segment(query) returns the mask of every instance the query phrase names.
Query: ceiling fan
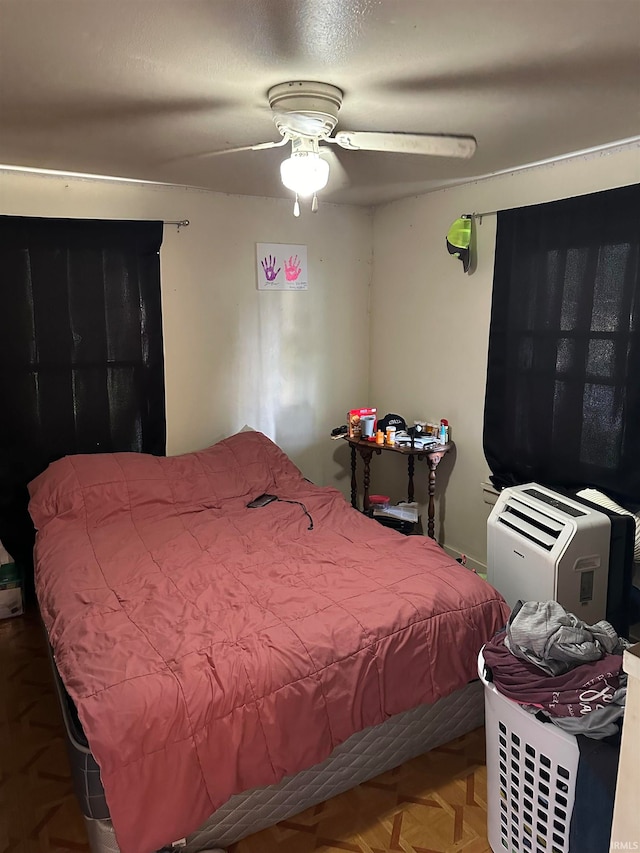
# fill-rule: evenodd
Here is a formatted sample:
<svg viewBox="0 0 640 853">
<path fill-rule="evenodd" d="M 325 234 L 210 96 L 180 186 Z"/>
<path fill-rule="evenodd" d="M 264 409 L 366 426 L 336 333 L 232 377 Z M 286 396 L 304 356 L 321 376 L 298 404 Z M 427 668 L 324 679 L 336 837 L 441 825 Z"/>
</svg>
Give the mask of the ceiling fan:
<svg viewBox="0 0 640 853">
<path fill-rule="evenodd" d="M 208 152 L 207 156 L 251 150 L 261 150 L 279 147 L 291 143 L 291 156 L 283 161 L 280 168 L 282 183 L 295 193 L 294 215 L 300 215 L 299 197 L 312 196 L 312 212 L 318 209 L 317 193 L 327 185 L 330 169 L 327 158 L 334 153 L 323 143 L 331 143 L 352 151 L 361 150 L 470 159 L 476 149 L 475 137 L 440 134 L 417 134 L 397 132 L 339 131 L 331 136 L 338 122 L 338 113 L 342 104 L 343 92 L 335 86 L 321 82 L 295 81 L 275 85 L 267 91 L 274 122 L 283 139 Z"/>
</svg>

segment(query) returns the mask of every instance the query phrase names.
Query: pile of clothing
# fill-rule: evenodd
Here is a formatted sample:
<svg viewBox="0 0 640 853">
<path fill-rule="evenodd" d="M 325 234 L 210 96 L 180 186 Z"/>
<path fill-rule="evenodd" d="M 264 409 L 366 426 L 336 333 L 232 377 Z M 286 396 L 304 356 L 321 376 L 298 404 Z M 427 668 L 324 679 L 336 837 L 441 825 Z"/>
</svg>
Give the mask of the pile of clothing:
<svg viewBox="0 0 640 853">
<path fill-rule="evenodd" d="M 621 728 L 626 698 L 627 677 L 622 668 L 622 653 L 631 643 L 619 636 L 608 622 L 601 621 L 589 626 L 554 601 L 517 603 L 504 630 L 497 635 L 483 648 L 486 680 L 491 681 L 499 692 L 535 715 L 540 722 L 551 723 L 576 736 L 580 753 L 569 839 L 570 851 L 608 852 L 617 776 Z"/>
<path fill-rule="evenodd" d="M 570 733 L 600 739 L 619 733 L 625 706 L 627 678 L 622 668 L 622 652 L 630 645 L 628 641 L 619 637 L 611 625 L 604 620 L 592 625 L 587 625 L 554 601 L 517 603 L 505 629 L 486 645 L 483 652 L 487 677 L 500 693 Z"/>
</svg>

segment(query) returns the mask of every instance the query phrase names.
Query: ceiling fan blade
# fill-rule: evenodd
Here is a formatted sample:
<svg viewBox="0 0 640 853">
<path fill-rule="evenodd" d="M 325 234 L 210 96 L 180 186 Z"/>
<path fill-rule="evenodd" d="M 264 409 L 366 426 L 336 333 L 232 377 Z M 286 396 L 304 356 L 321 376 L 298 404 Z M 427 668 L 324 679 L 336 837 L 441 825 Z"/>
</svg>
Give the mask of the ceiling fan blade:
<svg viewBox="0 0 640 853">
<path fill-rule="evenodd" d="M 269 149 L 284 146 L 290 141 L 286 138 L 283 138 L 277 142 L 272 141 L 250 145 L 219 149 L 196 153 L 175 158 L 167 162 L 183 161 L 190 159 L 201 159 L 225 154 L 236 153 L 246 151 L 252 151 Z"/>
<path fill-rule="evenodd" d="M 441 135 L 437 134 L 419 134 L 384 132 L 339 131 L 331 141 L 335 142 L 342 147 L 349 150 L 362 150 L 451 157 L 467 159 L 474 155 L 476 148 L 476 140 L 470 136 Z"/>
</svg>

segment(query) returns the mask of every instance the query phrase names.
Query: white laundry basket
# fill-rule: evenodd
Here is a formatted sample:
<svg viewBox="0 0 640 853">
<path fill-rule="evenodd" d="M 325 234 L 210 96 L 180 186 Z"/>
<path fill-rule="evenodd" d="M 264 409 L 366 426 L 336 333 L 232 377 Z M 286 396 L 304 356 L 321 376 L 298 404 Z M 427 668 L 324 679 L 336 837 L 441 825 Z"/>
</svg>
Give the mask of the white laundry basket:
<svg viewBox="0 0 640 853">
<path fill-rule="evenodd" d="M 481 650 L 478 660 L 479 675 L 485 686 L 485 705 L 488 839 L 493 853 L 569 853 L 569 830 L 575 794 L 575 785 L 579 754 L 576 738 L 550 723 L 542 723 L 516 703 L 501 695 L 492 683 L 485 681 L 484 660 Z"/>
</svg>

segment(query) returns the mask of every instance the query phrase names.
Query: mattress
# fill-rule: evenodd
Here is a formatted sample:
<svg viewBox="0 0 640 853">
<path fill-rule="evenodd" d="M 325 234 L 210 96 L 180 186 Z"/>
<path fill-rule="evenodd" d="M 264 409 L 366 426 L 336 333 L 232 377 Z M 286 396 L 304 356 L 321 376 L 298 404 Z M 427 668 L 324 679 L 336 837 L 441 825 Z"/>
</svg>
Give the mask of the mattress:
<svg viewBox="0 0 640 853">
<path fill-rule="evenodd" d="M 482 683 L 475 681 L 430 706 L 423 706 L 395 715 L 377 726 L 358 732 L 334 750 L 326 760 L 276 784 L 235 795 L 197 830 L 186 838 L 184 853 L 195 853 L 228 846 L 239 840 L 352 788 L 413 758 L 481 726 L 484 721 L 484 701 Z M 110 819 L 85 817 L 92 853 L 120 853 Z M 85 768 L 86 756 L 81 750 L 72 761 Z"/>
<path fill-rule="evenodd" d="M 178 837 L 191 835 L 207 817 L 247 790 L 267 788 L 321 763 L 353 735 L 421 705 L 431 705 L 466 685 L 476 674 L 476 655 L 482 645 L 504 624 L 508 611 L 502 597 L 482 579 L 463 568 L 426 537 L 403 537 L 351 509 L 339 491 L 310 484 L 280 449 L 260 433 L 242 433 L 201 452 L 168 458 L 122 453 L 72 456 L 57 461 L 30 485 L 30 510 L 36 526 L 36 586 L 41 611 L 60 676 L 76 710 L 96 765 L 86 767 L 102 783 L 122 853 L 149 853 Z M 251 499 L 266 491 L 279 499 L 259 508 L 250 508 Z M 86 781 L 86 798 L 95 814 L 100 804 Z"/>
</svg>

